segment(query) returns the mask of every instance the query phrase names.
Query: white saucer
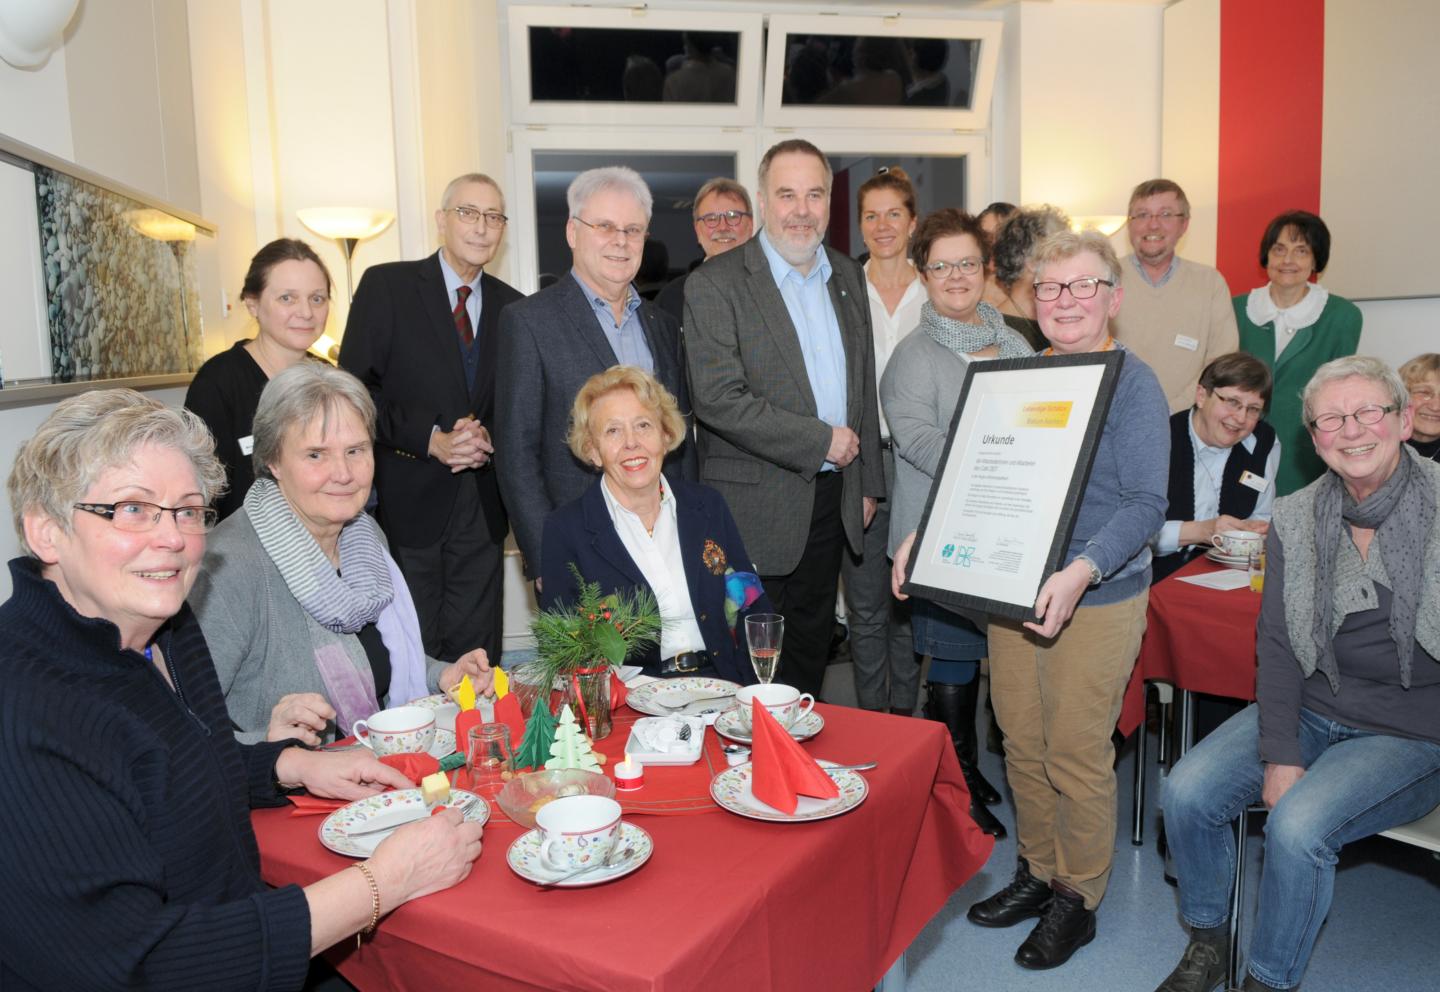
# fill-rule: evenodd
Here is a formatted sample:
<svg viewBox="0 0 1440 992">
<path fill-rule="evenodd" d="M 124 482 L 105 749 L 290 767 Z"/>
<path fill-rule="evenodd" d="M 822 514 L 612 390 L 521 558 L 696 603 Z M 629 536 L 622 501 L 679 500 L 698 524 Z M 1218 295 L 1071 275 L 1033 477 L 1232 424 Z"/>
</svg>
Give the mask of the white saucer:
<svg viewBox="0 0 1440 992">
<path fill-rule="evenodd" d="M 771 822 L 804 822 L 829 818 L 846 813 L 862 803 L 868 794 L 868 786 L 863 777 L 852 770 L 842 771 L 831 774 L 839 790 L 839 796 L 834 799 L 820 799 L 804 796 L 798 797 L 797 808 L 792 815 L 778 810 L 755 797 L 752 788 L 753 765 L 749 762 L 722 770 L 712 781 L 710 790 L 712 798 L 723 808 L 744 817 Z M 835 765 L 838 763 L 816 759 L 822 767 Z"/>
<path fill-rule="evenodd" d="M 738 707 L 733 707 L 720 714 L 714 725 L 716 732 L 721 736 L 736 742 L 746 744 L 752 743 L 752 734 L 743 728 L 740 721 Z M 824 718 L 813 710 L 800 718 L 789 729 L 790 735 L 798 741 L 808 740 L 816 736 L 824 727 Z"/>
<path fill-rule="evenodd" d="M 1249 556 L 1236 556 L 1226 555 L 1217 548 L 1213 548 L 1206 552 L 1204 557 L 1211 561 L 1231 568 L 1242 569 L 1249 569 Z"/>
<path fill-rule="evenodd" d="M 393 814 L 420 811 L 426 807 L 419 788 L 412 788 L 381 793 L 358 800 L 329 814 L 319 827 L 319 839 L 325 847 L 339 854 L 363 858 L 369 857 L 383 840 L 390 836 L 393 831 L 383 831 L 351 837 L 349 831 L 365 827 Z M 465 820 L 485 824 L 491 816 L 490 808 L 484 799 L 464 790 L 454 789 L 446 805 L 452 807 L 473 799 L 473 804 L 466 809 Z"/>
<path fill-rule="evenodd" d="M 653 841 L 647 832 L 630 822 L 622 820 L 621 831 L 612 854 L 617 855 L 627 847 L 633 848 L 633 852 L 626 861 L 612 868 L 598 868 L 564 881 L 555 882 L 555 887 L 562 888 L 595 886 L 623 877 L 634 872 L 646 862 L 653 853 Z M 538 856 L 543 833 L 538 828 L 527 832 L 513 842 L 506 854 L 507 863 L 516 874 L 529 881 L 539 884 L 548 884 L 568 873 L 563 871 L 553 871 L 543 866 Z"/>
</svg>

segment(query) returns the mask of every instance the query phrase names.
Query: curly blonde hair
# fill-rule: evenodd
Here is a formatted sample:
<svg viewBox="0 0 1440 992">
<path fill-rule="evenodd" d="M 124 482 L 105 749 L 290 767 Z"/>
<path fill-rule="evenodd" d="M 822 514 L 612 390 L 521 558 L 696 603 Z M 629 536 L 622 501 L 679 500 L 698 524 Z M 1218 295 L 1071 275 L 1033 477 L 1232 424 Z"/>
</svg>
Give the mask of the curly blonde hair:
<svg viewBox="0 0 1440 992">
<path fill-rule="evenodd" d="M 622 389 L 631 389 L 642 405 L 656 414 L 666 441 L 666 453 L 676 450 L 683 441 L 686 427 L 675 397 L 653 376 L 638 367 L 618 365 L 592 376 L 579 390 L 572 407 L 567 442 L 572 454 L 581 462 L 591 466 L 591 455 L 595 448 L 590 419 L 592 407 L 603 396 Z"/>
</svg>

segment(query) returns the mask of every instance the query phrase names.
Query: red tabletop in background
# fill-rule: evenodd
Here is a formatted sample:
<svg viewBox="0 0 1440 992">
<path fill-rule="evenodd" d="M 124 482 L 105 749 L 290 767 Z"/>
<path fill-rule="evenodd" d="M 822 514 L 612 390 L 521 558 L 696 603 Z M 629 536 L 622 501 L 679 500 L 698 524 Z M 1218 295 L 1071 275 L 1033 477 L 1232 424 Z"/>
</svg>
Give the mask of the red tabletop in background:
<svg viewBox="0 0 1440 992">
<path fill-rule="evenodd" d="M 1144 719 L 1144 682 L 1148 680 L 1166 681 L 1184 690 L 1247 700 L 1255 699 L 1256 627 L 1262 597 L 1246 588 L 1221 592 L 1177 580 L 1181 577 L 1224 569 L 1201 556 L 1151 588 L 1147 616 L 1147 626 L 1138 659 L 1124 698 L 1118 729 L 1127 737 Z"/>
<path fill-rule="evenodd" d="M 636 873 L 608 884 L 582 889 L 542 890 L 511 872 L 504 854 L 523 829 L 495 815 L 485 829 L 484 850 L 469 878 L 454 888 L 412 902 L 390 914 L 359 952 L 347 941 L 328 956 L 357 987 L 426 991 L 442 988 L 603 990 L 792 989 L 870 989 L 955 891 L 983 865 L 994 845 L 968 815 L 968 794 L 948 734 L 939 723 L 820 704 L 827 725 L 805 748 L 814 756 L 849 764 L 876 759 L 880 767 L 865 774 L 870 793 L 860 806 L 832 820 L 788 824 L 753 821 L 723 811 L 702 815 L 626 815 L 654 837 L 654 855 Z M 293 816 L 287 807 L 253 811 L 264 879 L 271 884 L 306 884 L 343 868 L 354 860 L 330 853 L 318 842 L 319 816 Z M 612 756 L 623 747 L 629 729 L 620 727 L 597 746 Z M 681 770 L 649 765 L 639 798 L 661 777 Z"/>
</svg>

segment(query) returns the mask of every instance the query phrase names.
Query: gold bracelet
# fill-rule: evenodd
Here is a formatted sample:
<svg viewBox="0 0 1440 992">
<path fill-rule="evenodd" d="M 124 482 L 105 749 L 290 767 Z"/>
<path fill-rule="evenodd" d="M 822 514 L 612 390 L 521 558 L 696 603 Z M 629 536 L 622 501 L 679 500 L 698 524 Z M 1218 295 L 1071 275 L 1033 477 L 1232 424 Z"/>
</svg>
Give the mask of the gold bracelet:
<svg viewBox="0 0 1440 992">
<path fill-rule="evenodd" d="M 368 924 L 356 934 L 357 944 L 357 949 L 359 948 L 363 937 L 372 935 L 377 927 L 380 916 L 380 910 L 381 906 L 379 888 L 371 870 L 366 862 L 355 862 L 351 865 L 360 870 L 365 877 L 370 888 L 372 903 L 372 913 Z"/>
</svg>

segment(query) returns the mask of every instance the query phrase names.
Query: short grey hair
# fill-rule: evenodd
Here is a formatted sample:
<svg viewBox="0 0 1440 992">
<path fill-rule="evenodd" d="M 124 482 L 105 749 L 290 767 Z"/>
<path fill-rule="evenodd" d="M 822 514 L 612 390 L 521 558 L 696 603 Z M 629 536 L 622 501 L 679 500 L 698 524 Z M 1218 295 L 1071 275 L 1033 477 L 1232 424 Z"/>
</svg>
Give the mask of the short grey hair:
<svg viewBox="0 0 1440 992">
<path fill-rule="evenodd" d="M 567 204 L 570 217 L 577 217 L 595 195 L 608 190 L 620 190 L 633 196 L 640 205 L 648 223 L 653 211 L 653 196 L 644 179 L 634 170 L 625 166 L 609 166 L 587 170 L 576 176 L 567 189 Z"/>
<path fill-rule="evenodd" d="M 767 182 L 771 165 L 774 159 L 781 155 L 790 154 L 803 154 L 816 158 L 822 166 L 826 195 L 831 192 L 833 185 L 833 170 L 828 159 L 820 149 L 809 141 L 799 138 L 793 138 L 780 141 L 768 149 L 762 158 L 758 168 L 758 190 L 762 199 L 768 196 Z"/>
<path fill-rule="evenodd" d="M 24 554 L 35 557 L 24 536 L 24 515 L 41 512 L 70 532 L 75 502 L 83 500 L 98 478 L 108 470 L 131 463 L 138 449 L 150 445 L 173 449 L 184 455 L 193 467 L 200 495 L 208 505 L 226 490 L 225 470 L 214 453 L 214 441 L 208 428 L 196 414 L 184 409 L 172 409 L 131 389 L 95 389 L 63 400 L 19 449 L 7 485 L 14 525 Z"/>
<path fill-rule="evenodd" d="M 1109 240 L 1101 232 L 1091 229 L 1076 233 L 1067 229 L 1048 236 L 1033 248 L 1030 258 L 1037 280 L 1046 264 L 1067 260 L 1085 252 L 1095 253 L 1118 288 L 1121 278 L 1121 272 L 1118 258 Z"/>
<path fill-rule="evenodd" d="M 330 415 L 344 404 L 350 406 L 360 417 L 373 444 L 376 427 L 376 406 L 366 387 L 352 374 L 322 361 L 307 359 L 275 375 L 262 391 L 252 424 L 253 446 L 252 456 L 255 476 L 274 479 L 270 466 L 280 460 L 285 437 L 292 429 L 302 429 L 320 416 L 323 429 L 327 428 Z"/>
<path fill-rule="evenodd" d="M 727 194 L 735 197 L 744 203 L 746 212 L 753 213 L 753 205 L 749 194 L 744 185 L 735 180 L 727 177 L 715 177 L 705 182 L 696 193 L 693 203 L 692 212 L 692 217 L 698 220 L 700 205 L 705 199 L 713 194 Z"/>
<path fill-rule="evenodd" d="M 459 175 L 448 183 L 442 195 L 441 210 L 451 208 L 457 190 L 462 186 L 472 183 L 479 183 L 491 186 L 501 198 L 502 206 L 504 202 L 504 195 L 497 182 L 487 175 L 476 172 Z"/>
<path fill-rule="evenodd" d="M 997 281 L 1008 288 L 1021 278 L 1034 248 L 1048 236 L 1070 228 L 1070 218 L 1062 209 L 1047 204 L 1021 209 L 1004 221 L 996 233 L 991 253 Z"/>
<path fill-rule="evenodd" d="M 1390 401 L 1398 410 L 1408 406 L 1410 401 L 1408 389 L 1398 373 L 1380 359 L 1367 356 L 1354 355 L 1335 359 L 1320 366 L 1302 390 L 1301 395 L 1304 421 L 1307 427 L 1314 416 L 1313 402 L 1323 388 L 1331 383 L 1350 378 L 1361 378 L 1381 386 L 1389 393 Z"/>
</svg>

